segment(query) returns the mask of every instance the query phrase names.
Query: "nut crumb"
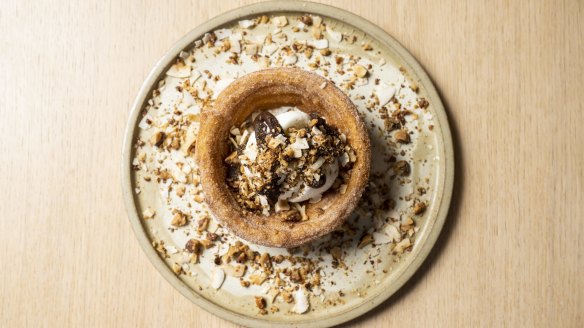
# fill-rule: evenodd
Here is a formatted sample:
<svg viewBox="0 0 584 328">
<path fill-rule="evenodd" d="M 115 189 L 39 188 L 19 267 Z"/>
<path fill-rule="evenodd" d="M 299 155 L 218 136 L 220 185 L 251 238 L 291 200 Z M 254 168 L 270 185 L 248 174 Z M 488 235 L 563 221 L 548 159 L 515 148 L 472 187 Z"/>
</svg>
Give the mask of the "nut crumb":
<svg viewBox="0 0 584 328">
<path fill-rule="evenodd" d="M 415 215 L 419 215 L 425 212 L 426 208 L 426 204 L 422 202 L 417 202 L 413 207 L 413 212 Z"/>
<path fill-rule="evenodd" d="M 301 22 L 307 26 L 311 26 L 313 24 L 313 20 L 311 16 L 307 14 L 304 14 L 300 19 Z"/>
<path fill-rule="evenodd" d="M 172 267 L 172 271 L 177 275 L 179 275 L 183 273 L 184 273 L 184 272 L 181 266 L 177 263 L 173 263 Z"/>
<path fill-rule="evenodd" d="M 177 227 L 181 227 L 187 224 L 187 220 L 186 216 L 182 213 L 181 212 L 177 212 L 173 217 L 171 223 L 172 226 Z"/>
</svg>

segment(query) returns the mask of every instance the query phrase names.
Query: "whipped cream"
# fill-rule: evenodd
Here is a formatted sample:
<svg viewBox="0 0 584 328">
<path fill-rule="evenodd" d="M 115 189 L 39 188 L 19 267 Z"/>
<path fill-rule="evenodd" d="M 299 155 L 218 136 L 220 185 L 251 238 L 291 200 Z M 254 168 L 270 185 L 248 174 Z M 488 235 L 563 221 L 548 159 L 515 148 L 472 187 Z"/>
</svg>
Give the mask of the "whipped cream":
<svg viewBox="0 0 584 328">
<path fill-rule="evenodd" d="M 294 203 L 298 203 L 308 200 L 315 202 L 319 201 L 324 193 L 331 188 L 339 173 L 339 166 L 338 161 L 331 163 L 324 163 L 324 160 L 313 164 L 312 169 L 316 170 L 321 167 L 326 177 L 326 181 L 320 188 L 314 188 L 306 184 L 302 179 L 298 179 L 296 184 L 292 186 L 284 193 L 280 194 L 279 199 Z M 308 127 L 311 120 L 309 115 L 295 107 L 285 106 L 269 110 L 276 118 L 284 131 L 290 128 L 303 128 Z M 252 162 L 255 161 L 258 151 L 258 147 L 255 132 L 251 132 L 245 148 L 244 153 Z M 308 146 L 305 141 L 297 141 L 294 145 L 296 150 L 308 149 Z M 243 163 L 245 176 L 252 178 L 253 174 L 247 165 Z M 279 182 L 282 183 L 286 177 L 282 175 Z"/>
</svg>

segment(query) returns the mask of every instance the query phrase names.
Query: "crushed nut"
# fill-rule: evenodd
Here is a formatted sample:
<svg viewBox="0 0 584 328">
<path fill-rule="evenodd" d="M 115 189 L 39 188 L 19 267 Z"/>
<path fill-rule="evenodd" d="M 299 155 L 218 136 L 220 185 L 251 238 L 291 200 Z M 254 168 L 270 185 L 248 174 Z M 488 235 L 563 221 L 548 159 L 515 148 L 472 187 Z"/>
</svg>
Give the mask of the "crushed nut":
<svg viewBox="0 0 584 328">
<path fill-rule="evenodd" d="M 172 271 L 177 275 L 184 273 L 182 266 L 177 263 L 173 263 L 172 267 Z"/>
<path fill-rule="evenodd" d="M 186 216 L 182 213 L 181 212 L 177 212 L 173 217 L 171 223 L 172 226 L 177 227 L 181 227 L 187 224 L 187 220 Z"/>
<path fill-rule="evenodd" d="M 263 297 L 259 296 L 256 296 L 255 299 L 256 306 L 260 309 L 264 309 L 266 306 L 266 301 Z"/>
<path fill-rule="evenodd" d="M 157 131 L 151 136 L 150 141 L 150 142 L 153 146 L 158 147 L 164 142 L 165 137 L 165 133 L 161 131 Z"/>
<path fill-rule="evenodd" d="M 368 72 L 368 71 L 364 66 L 360 65 L 354 65 L 353 68 L 353 70 L 356 76 L 360 78 L 367 76 Z"/>
<path fill-rule="evenodd" d="M 420 100 L 418 102 L 418 106 L 421 108 L 425 108 L 429 106 L 429 102 L 424 98 L 420 98 Z"/>
<path fill-rule="evenodd" d="M 410 138 L 408 132 L 402 129 L 401 129 L 395 132 L 394 136 L 397 141 L 401 143 L 408 143 L 410 142 Z"/>
<path fill-rule="evenodd" d="M 307 14 L 304 14 L 300 19 L 301 22 L 307 26 L 311 26 L 313 24 L 313 20 L 311 16 Z"/>
</svg>

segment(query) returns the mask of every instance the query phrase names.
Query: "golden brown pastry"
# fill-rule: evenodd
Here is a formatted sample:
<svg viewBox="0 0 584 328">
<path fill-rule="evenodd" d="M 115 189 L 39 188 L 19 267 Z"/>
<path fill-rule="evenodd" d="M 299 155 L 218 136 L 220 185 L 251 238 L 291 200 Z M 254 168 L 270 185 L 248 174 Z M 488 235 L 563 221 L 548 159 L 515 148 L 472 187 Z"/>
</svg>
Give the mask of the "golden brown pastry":
<svg viewBox="0 0 584 328">
<path fill-rule="evenodd" d="M 339 227 L 355 208 L 368 182 L 370 166 L 370 143 L 366 128 L 354 105 L 346 95 L 325 78 L 303 70 L 291 68 L 275 68 L 258 71 L 244 76 L 236 80 L 219 95 L 213 107 L 202 112 L 201 117 L 201 126 L 196 146 L 196 158 L 200 169 L 201 181 L 206 201 L 211 211 L 224 226 L 240 237 L 257 244 L 276 247 L 295 247 L 324 235 Z M 286 221 L 283 213 L 273 213 L 268 216 L 247 211 L 240 206 L 226 182 L 227 168 L 225 161 L 230 152 L 228 139 L 231 128 L 240 124 L 256 111 L 273 109 L 282 106 L 294 106 L 303 111 L 315 113 L 326 119 L 327 123 L 346 134 L 346 141 L 354 151 L 356 156 L 345 191 L 332 190 L 325 193 L 318 203 L 305 205 L 309 220 L 297 222 Z"/>
</svg>

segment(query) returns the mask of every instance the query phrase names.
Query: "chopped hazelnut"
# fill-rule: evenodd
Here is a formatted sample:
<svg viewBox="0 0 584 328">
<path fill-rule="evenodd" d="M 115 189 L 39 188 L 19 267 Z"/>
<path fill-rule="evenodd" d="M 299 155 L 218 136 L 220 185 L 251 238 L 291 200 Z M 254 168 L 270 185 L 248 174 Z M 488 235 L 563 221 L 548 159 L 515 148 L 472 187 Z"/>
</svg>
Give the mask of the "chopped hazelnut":
<svg viewBox="0 0 584 328">
<path fill-rule="evenodd" d="M 360 78 L 361 78 L 365 77 L 368 73 L 368 71 L 364 66 L 360 65 L 355 65 L 353 68 L 353 70 L 356 76 Z"/>
<path fill-rule="evenodd" d="M 401 143 L 408 143 L 410 142 L 410 138 L 408 132 L 402 129 L 401 129 L 395 132 L 394 136 L 397 141 Z"/>
<path fill-rule="evenodd" d="M 177 263 L 173 263 L 172 268 L 173 272 L 177 275 L 181 275 L 180 274 L 184 273 L 182 267 Z"/>
<path fill-rule="evenodd" d="M 186 225 L 187 221 L 187 220 L 186 216 L 182 213 L 181 212 L 177 212 L 172 219 L 171 224 L 172 225 L 176 227 L 180 227 Z"/>
<path fill-rule="evenodd" d="M 260 296 L 256 296 L 255 299 L 256 306 L 260 309 L 264 309 L 266 306 L 266 302 L 264 298 Z"/>
<path fill-rule="evenodd" d="M 322 49 L 320 52 L 321 55 L 326 56 L 332 55 L 330 54 L 332 53 L 331 50 L 327 48 L 328 49 Z"/>
<path fill-rule="evenodd" d="M 418 202 L 414 205 L 413 209 L 413 213 L 416 215 L 419 215 L 425 212 L 426 208 L 426 204 L 422 202 Z"/>
<path fill-rule="evenodd" d="M 201 250 L 201 243 L 199 240 L 195 239 L 191 239 L 186 243 L 185 248 L 189 253 L 199 253 Z"/>
<path fill-rule="evenodd" d="M 313 20 L 311 16 L 307 14 L 304 14 L 300 19 L 302 23 L 308 26 L 311 26 L 313 24 Z"/>
</svg>

